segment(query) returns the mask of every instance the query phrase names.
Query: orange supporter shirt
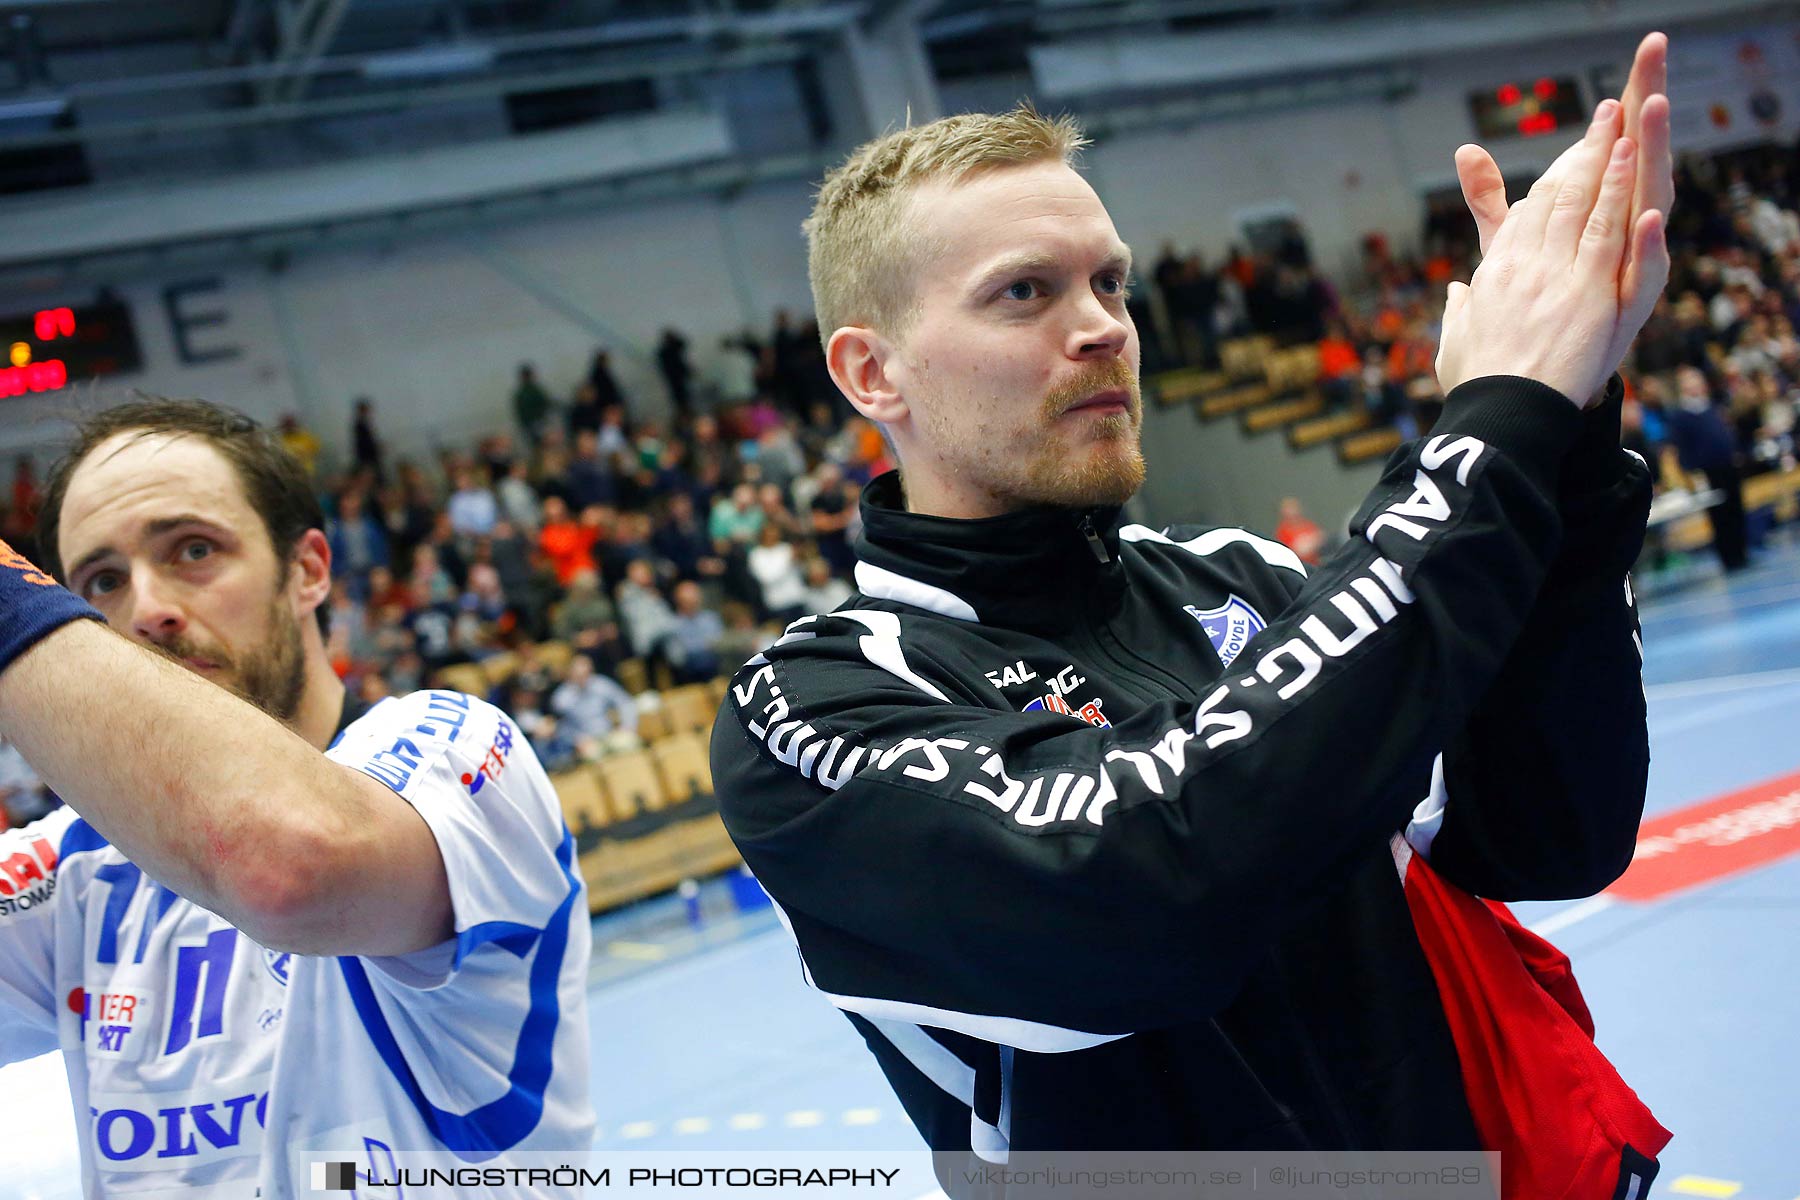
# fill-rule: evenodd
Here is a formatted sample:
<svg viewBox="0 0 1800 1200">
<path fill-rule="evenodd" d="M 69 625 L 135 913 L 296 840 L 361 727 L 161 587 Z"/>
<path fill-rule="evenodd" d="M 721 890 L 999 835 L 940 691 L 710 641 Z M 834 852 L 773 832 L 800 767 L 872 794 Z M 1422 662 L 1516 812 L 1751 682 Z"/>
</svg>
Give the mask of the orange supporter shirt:
<svg viewBox="0 0 1800 1200">
<path fill-rule="evenodd" d="M 1337 379 L 1354 374 L 1361 367 L 1361 358 L 1353 344 L 1346 338 L 1326 337 L 1319 342 L 1320 374 L 1324 379 Z"/>
<path fill-rule="evenodd" d="M 1315 566 L 1320 565 L 1324 536 L 1323 531 L 1316 523 L 1304 517 L 1294 520 L 1283 519 L 1276 528 L 1276 539 L 1290 549 L 1308 565 Z"/>
<path fill-rule="evenodd" d="M 539 546 L 550 559 L 561 584 L 566 587 L 579 571 L 595 569 L 591 549 L 597 537 L 596 530 L 587 529 L 572 521 L 545 524 L 539 536 Z"/>
</svg>

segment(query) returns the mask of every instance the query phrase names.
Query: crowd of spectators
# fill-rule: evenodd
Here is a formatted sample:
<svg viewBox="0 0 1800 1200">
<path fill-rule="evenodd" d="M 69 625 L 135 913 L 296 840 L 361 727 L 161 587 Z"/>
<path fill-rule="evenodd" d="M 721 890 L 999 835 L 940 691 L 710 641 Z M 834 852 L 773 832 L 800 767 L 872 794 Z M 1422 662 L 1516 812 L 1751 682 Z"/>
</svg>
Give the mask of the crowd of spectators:
<svg viewBox="0 0 1800 1200">
<path fill-rule="evenodd" d="M 367 702 L 441 680 L 444 669 L 508 654 L 517 665 L 497 694 L 552 769 L 634 744 L 638 701 L 618 678 L 632 659 L 650 680 L 699 681 L 732 670 L 798 615 L 833 609 L 849 595 L 860 486 L 889 465 L 880 432 L 845 409 L 826 373 L 815 327 L 780 313 L 766 337 L 740 332 L 722 340 L 717 367 L 703 376 L 688 364 L 686 337 L 668 328 L 652 353 L 673 405 L 639 405 L 619 382 L 604 348 L 567 395 L 558 395 L 530 364 L 521 365 L 510 397 L 495 397 L 495 431 L 472 446 L 442 449 L 434 462 L 389 458 L 371 398 L 356 399 L 345 470 L 321 475 L 322 443 L 293 416 L 281 420 L 277 435 L 319 481 L 338 584 L 330 600 L 329 652 L 340 675 Z M 1800 217 L 1800 165 L 1789 149 L 1683 162 L 1670 229 L 1674 265 L 1668 292 L 1637 343 L 1625 438 L 1674 484 L 1696 471 L 1728 497 L 1715 511 L 1715 542 L 1728 568 L 1745 561 L 1740 478 L 1793 465 L 1800 400 Z M 1411 435 L 1440 401 L 1433 370 L 1444 284 L 1468 276 L 1474 260 L 1474 225 L 1433 219 L 1419 255 L 1396 255 L 1378 235 L 1365 239 L 1360 276 L 1336 287 L 1316 270 L 1301 238 L 1289 235 L 1266 254 L 1234 250 L 1217 267 L 1167 246 L 1153 268 L 1155 290 L 1134 300 L 1149 365 L 1217 364 L 1221 343 L 1252 331 L 1319 348 L 1321 390 L 1336 405 L 1359 405 Z M 29 545 L 40 486 L 30 458 L 18 459 L 0 537 Z M 0 804 L 29 815 L 36 793 L 16 755 L 0 744 Z M 1322 538 L 1295 503 L 1282 514 L 1284 530 L 1316 557 Z M 564 643 L 574 655 L 542 653 L 545 642 Z"/>
<path fill-rule="evenodd" d="M 699 379 L 685 363 L 685 337 L 668 329 L 655 356 L 674 403 L 670 421 L 639 414 L 602 349 L 569 395 L 558 398 L 530 364 L 521 365 L 510 399 L 514 428 L 489 434 L 472 447 L 443 449 L 432 464 L 388 460 L 369 400 L 357 403 L 349 472 L 320 480 L 335 571 L 328 646 L 335 668 L 366 702 L 442 680 L 444 669 L 506 655 L 515 667 L 496 692 L 552 770 L 636 744 L 637 700 L 618 680 L 627 663 L 637 663 L 636 678 L 675 684 L 704 681 L 734 669 L 798 616 L 835 607 L 849 596 L 859 487 L 888 464 L 878 430 L 831 402 L 815 331 L 780 314 L 768 340 L 734 336 L 728 349 L 742 356 L 743 378 Z M 312 435 L 285 421 L 280 434 L 299 453 Z M 539 651 L 545 641 L 573 649 L 573 660 Z"/>
<path fill-rule="evenodd" d="M 1678 165 L 1676 200 L 1668 231 L 1672 262 L 1669 284 L 1626 366 L 1625 442 L 1655 466 L 1658 487 L 1718 491 L 1721 501 L 1710 510 L 1714 546 L 1728 571 L 1747 564 L 1748 529 L 1740 489 L 1744 478 L 1795 467 L 1800 392 L 1800 148 L 1775 146 L 1711 157 L 1689 156 Z M 1144 314 L 1164 363 L 1217 366 L 1221 342 L 1249 332 L 1270 333 L 1282 344 L 1318 346 L 1321 393 L 1334 408 L 1359 407 L 1409 438 L 1428 427 L 1443 399 L 1433 371 L 1446 283 L 1469 278 L 1477 261 L 1475 228 L 1466 213 L 1432 212 L 1419 255 L 1396 255 L 1379 234 L 1364 239 L 1360 276 L 1342 290 L 1317 277 L 1302 243 L 1292 239 L 1266 255 L 1235 249 L 1217 269 L 1167 246 L 1154 269 L 1156 305 Z"/>
</svg>

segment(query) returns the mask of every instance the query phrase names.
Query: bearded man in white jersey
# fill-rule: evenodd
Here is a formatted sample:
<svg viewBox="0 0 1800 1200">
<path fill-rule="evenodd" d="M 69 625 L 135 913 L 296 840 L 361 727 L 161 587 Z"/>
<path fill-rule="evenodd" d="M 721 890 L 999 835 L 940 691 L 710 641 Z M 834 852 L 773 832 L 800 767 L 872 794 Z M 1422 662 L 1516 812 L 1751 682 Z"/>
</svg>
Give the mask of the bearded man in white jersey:
<svg viewBox="0 0 1800 1200">
<path fill-rule="evenodd" d="M 324 639 L 331 562 L 318 501 L 297 464 L 262 427 L 240 414 L 202 402 L 143 400 L 90 419 L 52 478 L 40 524 L 41 557 L 55 578 L 0 542 L 0 731 L 69 806 L 0 839 L 0 1063 L 61 1048 L 71 1076 L 86 1196 L 288 1196 L 309 1191 L 314 1162 L 354 1158 L 360 1179 L 380 1181 L 405 1165 L 505 1164 L 508 1152 L 585 1150 L 592 1141 L 585 993 L 590 943 L 584 891 L 555 792 L 524 737 L 499 709 L 460 693 L 426 690 L 363 709 L 330 669 Z"/>
</svg>

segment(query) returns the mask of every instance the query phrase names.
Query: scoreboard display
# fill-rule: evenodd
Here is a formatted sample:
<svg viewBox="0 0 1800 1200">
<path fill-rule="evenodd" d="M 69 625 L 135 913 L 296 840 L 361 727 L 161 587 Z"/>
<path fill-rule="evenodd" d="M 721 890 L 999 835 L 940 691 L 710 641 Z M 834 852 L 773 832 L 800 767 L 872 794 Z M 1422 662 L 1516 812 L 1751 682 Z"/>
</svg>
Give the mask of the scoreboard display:
<svg viewBox="0 0 1800 1200">
<path fill-rule="evenodd" d="M 1469 93 L 1469 104 L 1479 138 L 1486 140 L 1546 135 L 1570 127 L 1584 130 L 1587 118 L 1575 81 L 1570 78 L 1541 77 L 1533 81 L 1507 82 Z"/>
<path fill-rule="evenodd" d="M 109 299 L 85 306 L 48 308 L 27 313 L 0 317 L 0 346 L 5 350 L 5 361 L 0 364 L 0 398 L 52 391 L 95 377 L 138 370 L 142 359 L 129 309 L 123 302 Z"/>
</svg>

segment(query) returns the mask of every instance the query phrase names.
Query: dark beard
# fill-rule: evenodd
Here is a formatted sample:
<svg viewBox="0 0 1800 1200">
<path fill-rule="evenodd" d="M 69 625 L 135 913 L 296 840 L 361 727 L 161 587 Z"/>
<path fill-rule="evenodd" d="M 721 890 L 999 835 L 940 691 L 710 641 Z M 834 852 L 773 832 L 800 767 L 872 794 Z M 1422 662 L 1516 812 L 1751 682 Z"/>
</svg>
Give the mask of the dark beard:
<svg viewBox="0 0 1800 1200">
<path fill-rule="evenodd" d="M 299 624 L 278 591 L 271 601 L 269 613 L 269 639 L 238 659 L 226 655 L 216 647 L 204 647 L 185 638 L 152 647 L 186 669 L 192 669 L 182 660 L 192 657 L 215 663 L 220 669 L 214 678 L 219 684 L 283 723 L 291 722 L 297 713 L 305 682 L 303 644 Z"/>
<path fill-rule="evenodd" d="M 268 642 L 252 651 L 244 660 L 230 686 L 243 698 L 284 723 L 290 723 L 297 714 L 304 687 L 304 657 L 300 627 L 292 612 L 278 596 L 271 607 L 271 633 Z"/>
</svg>

